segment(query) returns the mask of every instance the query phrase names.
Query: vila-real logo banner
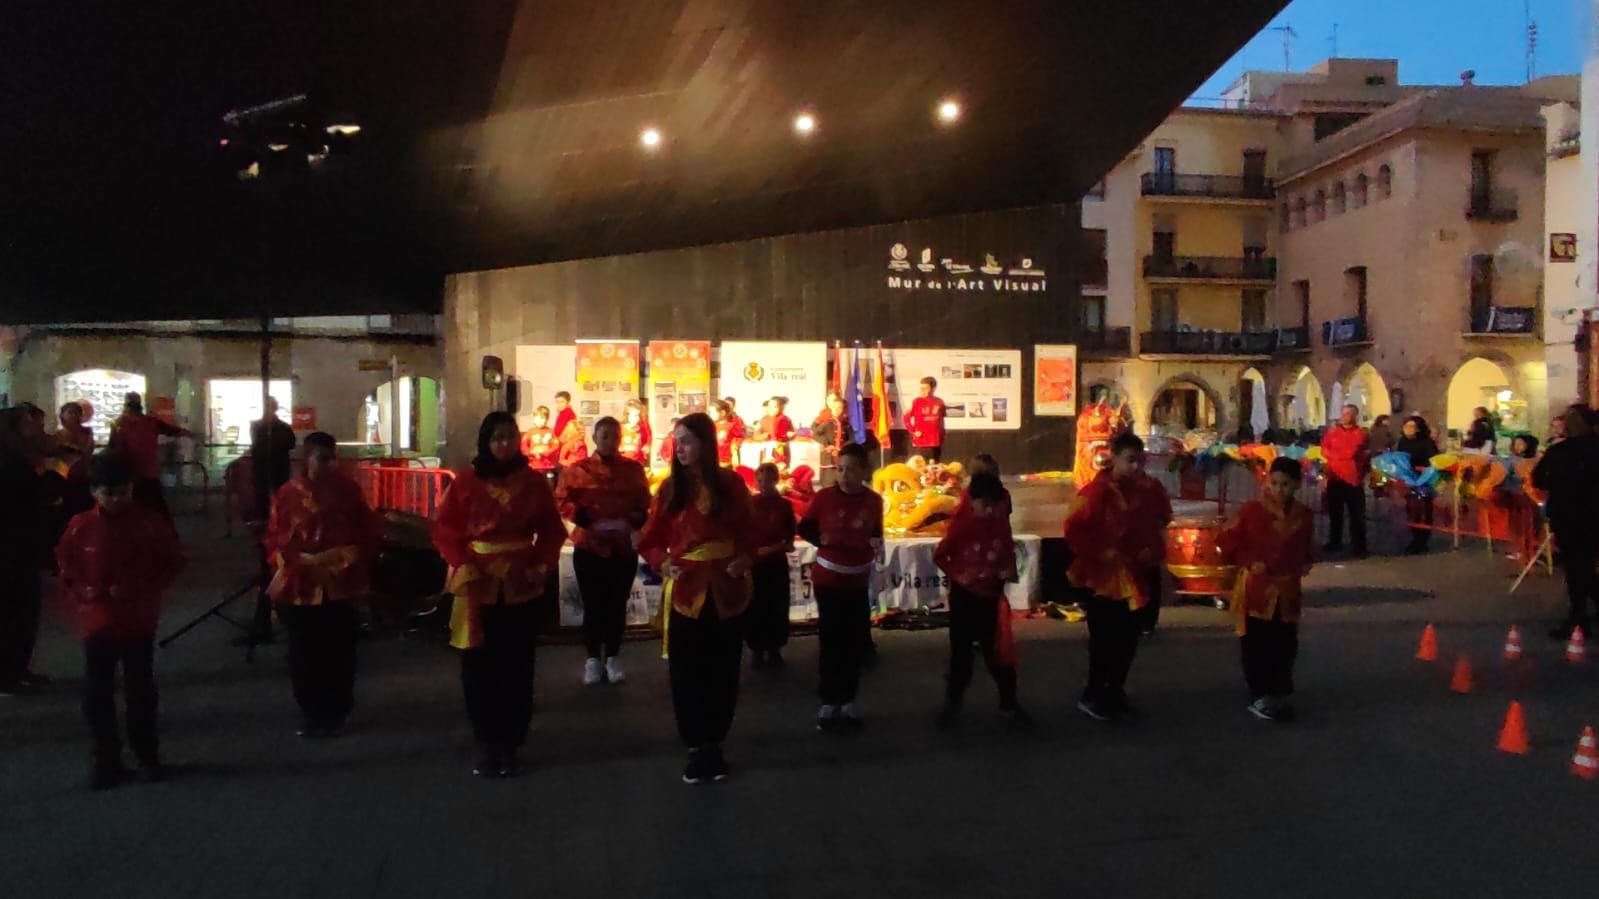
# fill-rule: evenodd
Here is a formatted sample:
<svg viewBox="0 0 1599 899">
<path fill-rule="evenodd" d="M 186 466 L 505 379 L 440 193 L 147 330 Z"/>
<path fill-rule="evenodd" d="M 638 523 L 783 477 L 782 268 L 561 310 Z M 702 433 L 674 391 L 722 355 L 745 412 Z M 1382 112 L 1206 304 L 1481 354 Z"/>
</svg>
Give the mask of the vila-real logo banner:
<svg viewBox="0 0 1599 899">
<path fill-rule="evenodd" d="M 827 388 L 827 363 L 828 345 L 824 342 L 734 342 L 721 343 L 720 352 L 721 367 L 720 391 L 736 400 L 738 414 L 752 427 L 760 418 L 762 405 L 773 396 L 783 396 L 789 399 L 787 414 L 800 426 L 807 424 L 823 409 Z"/>
</svg>

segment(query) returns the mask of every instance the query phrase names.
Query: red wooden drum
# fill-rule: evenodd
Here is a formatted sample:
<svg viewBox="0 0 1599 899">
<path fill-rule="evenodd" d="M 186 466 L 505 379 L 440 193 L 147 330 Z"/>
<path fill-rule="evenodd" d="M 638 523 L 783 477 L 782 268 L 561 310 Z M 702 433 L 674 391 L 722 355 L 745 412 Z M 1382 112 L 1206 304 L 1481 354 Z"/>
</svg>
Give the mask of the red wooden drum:
<svg viewBox="0 0 1599 899">
<path fill-rule="evenodd" d="M 1175 520 L 1167 527 L 1166 550 L 1167 569 L 1178 582 L 1177 594 L 1220 597 L 1231 591 L 1235 567 L 1224 563 L 1218 541 L 1224 523 L 1213 517 L 1186 516 Z"/>
</svg>

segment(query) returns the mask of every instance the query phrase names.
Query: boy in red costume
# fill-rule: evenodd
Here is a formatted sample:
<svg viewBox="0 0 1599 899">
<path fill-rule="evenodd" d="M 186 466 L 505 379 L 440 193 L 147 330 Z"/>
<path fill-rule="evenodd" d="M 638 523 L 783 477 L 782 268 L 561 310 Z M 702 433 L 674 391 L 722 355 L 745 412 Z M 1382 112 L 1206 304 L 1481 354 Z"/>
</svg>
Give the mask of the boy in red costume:
<svg viewBox="0 0 1599 899">
<path fill-rule="evenodd" d="M 140 766 L 152 781 L 162 778 L 157 731 L 157 692 L 153 675 L 153 651 L 162 593 L 176 578 L 184 564 L 177 535 L 162 511 L 133 501 L 134 472 L 127 459 L 111 452 L 92 457 L 89 473 L 96 507 L 74 517 L 56 549 L 62 595 L 75 608 L 85 653 L 86 680 L 82 707 L 94 740 L 94 762 L 89 785 L 96 790 L 113 787 L 125 778 L 115 706 L 116 669 L 123 669 L 128 739 Z"/>
<path fill-rule="evenodd" d="M 870 623 L 874 568 L 883 544 L 883 500 L 867 486 L 870 459 L 864 446 L 849 443 L 840 452 L 838 485 L 820 490 L 796 528 L 799 534 L 818 549 L 811 575 L 819 610 L 820 669 L 820 701 L 817 729 L 825 733 L 841 729 L 857 729 L 861 722 L 855 705 L 862 667 L 871 644 Z"/>
<path fill-rule="evenodd" d="M 981 648 L 986 664 L 999 689 L 1001 711 L 1022 727 L 1030 727 L 1033 721 L 1018 704 L 1015 642 L 1011 626 L 1011 610 L 1004 594 L 1004 584 L 1017 575 L 1014 543 L 1009 520 L 1008 495 L 994 472 L 975 473 L 967 491 L 969 502 L 964 512 L 957 514 L 934 552 L 934 562 L 949 578 L 950 665 L 947 677 L 945 704 L 938 725 L 945 729 L 954 722 L 973 671 L 973 644 Z"/>
<path fill-rule="evenodd" d="M 756 548 L 751 605 L 746 617 L 745 635 L 756 667 L 782 665 L 781 649 L 787 644 L 789 632 L 790 575 L 787 554 L 793 550 L 796 525 L 794 505 L 778 491 L 780 473 L 776 465 L 768 461 L 756 470 L 757 495 L 752 499 Z"/>
<path fill-rule="evenodd" d="M 276 491 L 263 544 L 275 573 L 266 591 L 288 629 L 290 670 L 294 696 L 303 716 L 302 737 L 338 736 L 352 708 L 359 620 L 353 600 L 367 591 L 370 565 L 381 538 L 382 520 L 366 503 L 360 487 L 337 469 L 336 442 L 331 434 L 316 432 L 305 438 L 305 470 Z"/>
<path fill-rule="evenodd" d="M 1144 472 L 1144 443 L 1135 434 L 1123 433 L 1112 442 L 1112 465 L 1079 491 L 1068 512 L 1063 531 L 1072 559 L 1067 576 L 1073 585 L 1092 593 L 1083 603 L 1089 631 L 1089 678 L 1077 708 L 1095 720 L 1105 721 L 1130 711 L 1123 688 L 1138 648 L 1139 626 L 1135 613 L 1149 602 L 1156 589 L 1164 556 L 1165 529 L 1172 517 L 1170 500 L 1162 485 Z"/>
<path fill-rule="evenodd" d="M 646 410 L 643 402 L 635 399 L 628 401 L 624 419 L 621 425 L 621 434 L 618 452 L 623 457 L 636 462 L 648 470 L 650 463 L 650 452 L 653 436 L 646 418 Z"/>
<path fill-rule="evenodd" d="M 1293 714 L 1285 699 L 1293 692 L 1292 668 L 1298 645 L 1298 628 L 1303 596 L 1301 582 L 1313 565 L 1314 520 L 1310 509 L 1294 497 L 1303 479 L 1299 462 L 1281 457 L 1272 463 L 1264 496 L 1245 505 L 1236 521 L 1223 531 L 1219 542 L 1225 558 L 1239 569 L 1231 604 L 1241 651 L 1242 665 L 1251 700 L 1248 711 L 1264 721 L 1285 718 Z"/>
<path fill-rule="evenodd" d="M 782 397 L 774 396 L 765 403 L 765 414 L 761 420 L 755 435 L 755 440 L 776 443 L 771 452 L 771 461 L 786 466 L 789 460 L 789 442 L 793 440 L 796 434 L 796 430 L 792 421 L 785 413 L 787 400 Z"/>
<path fill-rule="evenodd" d="M 532 421 L 532 427 L 523 434 L 521 448 L 524 455 L 528 457 L 530 465 L 535 471 L 548 472 L 556 470 L 560 447 L 555 437 L 555 433 L 549 426 L 550 411 L 548 407 L 540 406 L 535 409 Z"/>
<path fill-rule="evenodd" d="M 558 440 L 568 426 L 577 418 L 575 412 L 571 407 L 571 394 L 566 391 L 558 391 L 554 398 L 556 412 L 554 420 L 550 427 Z"/>
<path fill-rule="evenodd" d="M 557 449 L 557 473 L 562 468 L 572 465 L 588 457 L 589 452 L 583 427 L 569 407 L 558 410 L 554 430 Z"/>
<path fill-rule="evenodd" d="M 714 427 L 716 460 L 723 467 L 733 467 L 735 458 L 737 439 L 732 415 L 725 403 L 712 401 L 709 411 L 709 415 Z"/>
<path fill-rule="evenodd" d="M 941 461 L 942 446 L 944 442 L 946 410 L 944 401 L 935 395 L 937 380 L 932 377 L 924 377 L 920 383 L 920 393 L 904 416 L 905 425 L 910 434 L 913 451 L 931 462 Z"/>
</svg>

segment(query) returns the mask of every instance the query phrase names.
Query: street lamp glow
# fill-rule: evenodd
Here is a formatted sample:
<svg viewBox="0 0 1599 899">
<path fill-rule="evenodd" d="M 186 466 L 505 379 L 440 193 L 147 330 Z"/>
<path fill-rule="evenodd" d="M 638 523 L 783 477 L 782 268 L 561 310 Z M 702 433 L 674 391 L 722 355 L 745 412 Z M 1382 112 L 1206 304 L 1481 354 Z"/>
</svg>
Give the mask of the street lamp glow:
<svg viewBox="0 0 1599 899">
<path fill-rule="evenodd" d="M 658 147 L 661 141 L 661 134 L 656 128 L 647 128 L 640 134 L 640 143 L 647 149 L 653 149 Z"/>
<path fill-rule="evenodd" d="M 961 105 L 953 99 L 946 99 L 940 103 L 937 109 L 937 114 L 940 121 L 946 124 L 953 123 L 959 119 L 962 113 Z"/>
<path fill-rule="evenodd" d="M 816 125 L 816 121 L 813 115 L 807 112 L 801 113 L 795 117 L 793 125 L 795 132 L 803 136 L 811 134 L 815 129 Z"/>
</svg>

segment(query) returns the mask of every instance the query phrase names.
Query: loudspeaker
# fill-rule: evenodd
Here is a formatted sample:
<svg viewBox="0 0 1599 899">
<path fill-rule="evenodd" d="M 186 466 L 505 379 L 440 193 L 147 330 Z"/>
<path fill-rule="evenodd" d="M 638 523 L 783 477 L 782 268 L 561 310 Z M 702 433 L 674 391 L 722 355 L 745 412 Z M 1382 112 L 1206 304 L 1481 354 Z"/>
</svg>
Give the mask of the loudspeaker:
<svg viewBox="0 0 1599 899">
<path fill-rule="evenodd" d="M 495 390 L 504 386 L 505 377 L 503 360 L 499 357 L 485 355 L 482 361 L 482 386 L 486 389 Z"/>
</svg>

